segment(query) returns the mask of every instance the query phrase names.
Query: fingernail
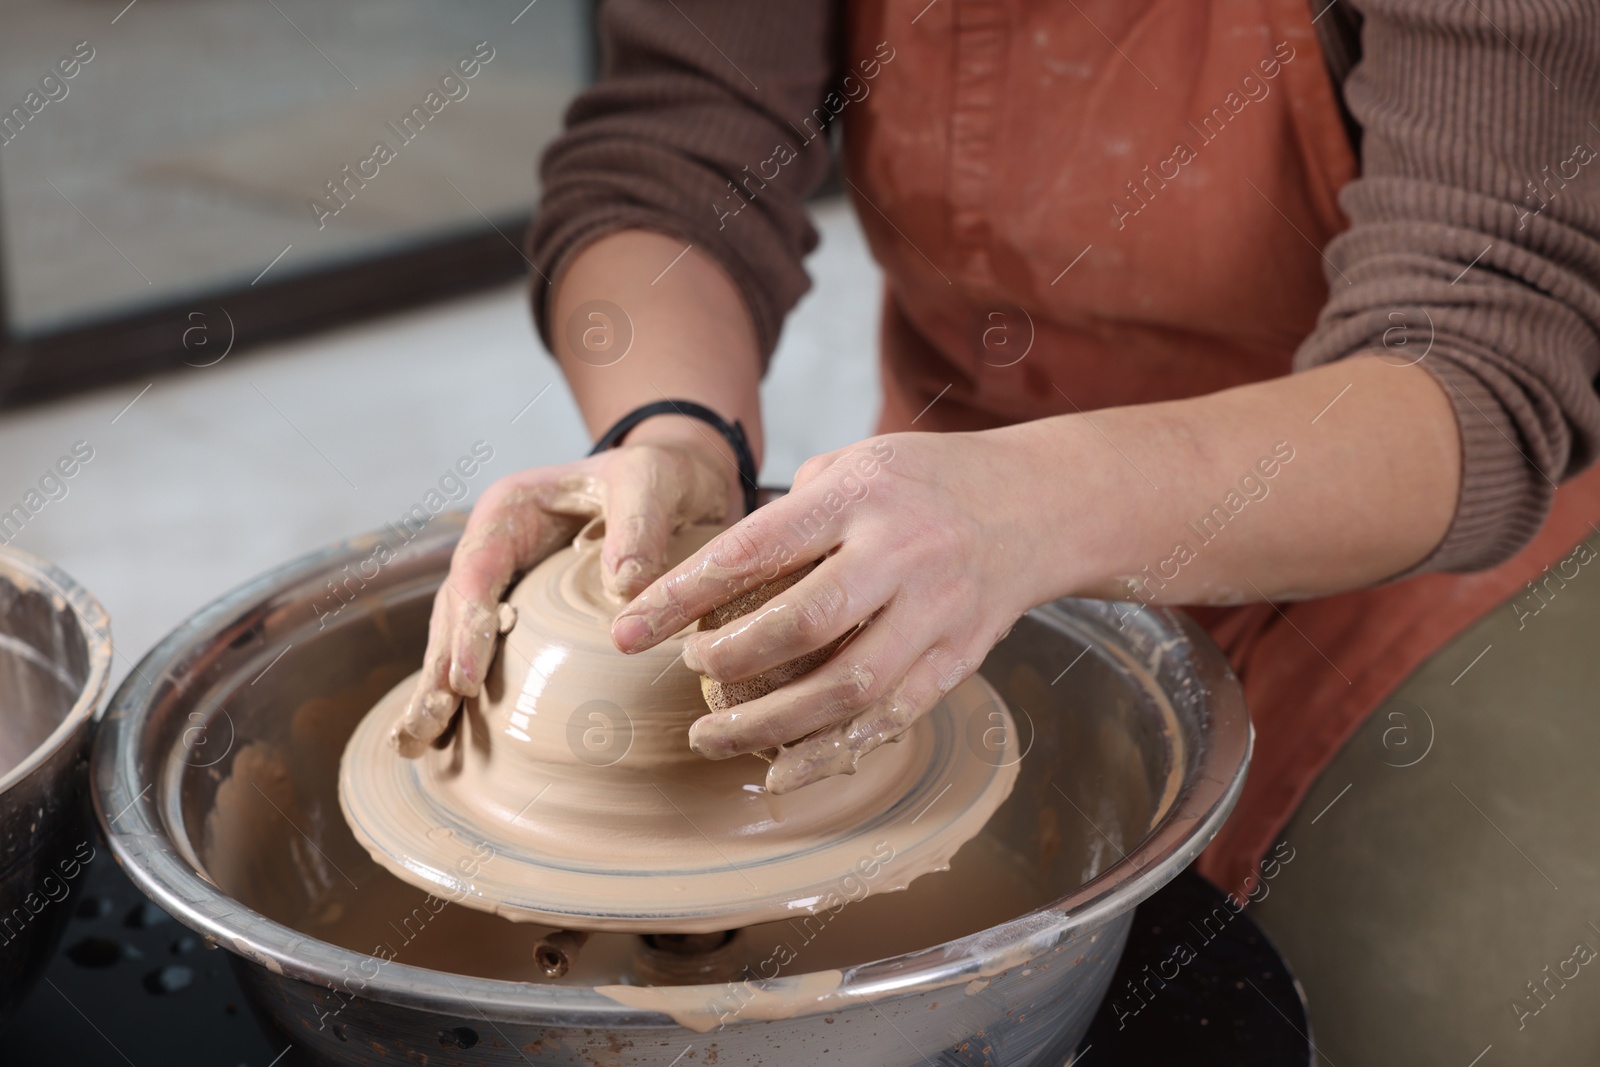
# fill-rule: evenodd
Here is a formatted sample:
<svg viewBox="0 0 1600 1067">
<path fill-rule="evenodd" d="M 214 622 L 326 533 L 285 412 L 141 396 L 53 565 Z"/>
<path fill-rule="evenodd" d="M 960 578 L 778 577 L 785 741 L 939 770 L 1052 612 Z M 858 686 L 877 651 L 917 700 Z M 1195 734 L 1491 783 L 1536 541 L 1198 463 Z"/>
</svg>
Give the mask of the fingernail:
<svg viewBox="0 0 1600 1067">
<path fill-rule="evenodd" d="M 476 672 L 459 659 L 451 666 L 448 677 L 449 685 L 455 693 L 469 697 L 477 696 L 481 690 L 481 683 L 476 676 Z"/>
<path fill-rule="evenodd" d="M 396 727 L 391 733 L 390 738 L 399 755 L 407 759 L 415 759 L 423 754 L 427 749 L 428 745 L 403 727 Z"/>
<path fill-rule="evenodd" d="M 691 726 L 689 733 L 690 748 L 702 757 L 713 760 L 727 759 L 737 754 L 725 731 L 725 725 L 710 714 L 697 720 Z"/>
<path fill-rule="evenodd" d="M 615 620 L 612 627 L 613 642 L 624 652 L 630 651 L 638 644 L 650 636 L 651 628 L 643 617 L 636 615 L 622 615 Z"/>
<path fill-rule="evenodd" d="M 443 731 L 455 714 L 459 698 L 453 693 L 432 689 L 413 696 L 398 729 L 424 743 L 429 742 Z"/>
<path fill-rule="evenodd" d="M 776 796 L 786 794 L 810 782 L 802 779 L 804 772 L 797 769 L 793 761 L 785 762 L 781 756 L 769 767 L 765 780 L 765 788 L 768 793 Z"/>
<path fill-rule="evenodd" d="M 706 674 L 700 655 L 699 642 L 692 638 L 684 640 L 682 655 L 685 666 L 696 673 Z"/>
<path fill-rule="evenodd" d="M 615 572 L 615 581 L 618 589 L 635 592 L 644 571 L 644 567 L 641 561 L 635 558 L 627 558 L 617 568 Z"/>
</svg>

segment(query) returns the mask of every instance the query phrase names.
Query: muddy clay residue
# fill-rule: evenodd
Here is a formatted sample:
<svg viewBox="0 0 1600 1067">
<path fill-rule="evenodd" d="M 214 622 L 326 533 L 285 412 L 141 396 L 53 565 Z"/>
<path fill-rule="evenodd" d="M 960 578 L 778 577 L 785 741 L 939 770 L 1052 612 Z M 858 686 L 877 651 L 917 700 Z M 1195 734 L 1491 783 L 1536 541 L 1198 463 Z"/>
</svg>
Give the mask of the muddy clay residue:
<svg viewBox="0 0 1600 1067">
<path fill-rule="evenodd" d="M 203 869 L 223 892 L 271 919 L 307 935 L 362 955 L 360 971 L 370 979 L 391 961 L 474 978 L 594 988 L 620 1004 L 665 1014 L 689 1029 L 712 1030 L 729 1019 L 778 1019 L 846 1006 L 842 976 L 855 966 L 932 947 L 986 930 L 1046 905 L 1079 883 L 1039 856 L 1024 856 L 982 832 L 954 853 L 947 870 L 926 874 L 901 892 L 882 893 L 873 875 L 854 869 L 836 881 L 830 893 L 784 919 L 744 926 L 728 948 L 731 981 L 679 987 L 652 985 L 643 936 L 607 931 L 590 936 L 563 977 L 549 978 L 534 957 L 534 947 L 555 930 L 546 924 L 518 922 L 462 905 L 448 890 L 417 888 L 377 864 L 352 834 L 339 807 L 338 778 L 345 743 L 372 704 L 402 680 L 402 668 L 377 670 L 361 682 L 301 705 L 281 735 L 246 742 L 235 751 L 207 818 L 199 851 Z M 801 795 L 754 798 L 769 818 L 782 818 Z M 863 838 L 865 860 L 878 841 Z M 1020 954 L 1005 965 L 1027 962 Z"/>
<path fill-rule="evenodd" d="M 615 985 L 597 987 L 595 991 L 628 1007 L 667 1015 L 681 1026 L 699 1033 L 710 1032 L 732 1019 L 767 1021 L 792 1018 L 804 1014 L 824 1011 L 837 1004 L 842 1006 L 841 998 L 834 996 L 844 977 L 840 971 L 829 970 L 805 974 L 760 985 L 747 982 L 729 988 L 700 986 L 680 988 Z"/>
<path fill-rule="evenodd" d="M 355 729 L 340 767 L 340 801 L 357 841 L 398 878 L 462 904 L 523 921 L 629 933 L 712 933 L 827 908 L 853 884 L 872 894 L 896 891 L 949 864 L 957 849 L 979 832 L 1013 787 L 1020 758 L 1006 705 L 982 677 L 967 678 L 893 744 L 870 753 L 856 773 L 826 779 L 779 797 L 764 787 L 767 765 L 751 756 L 709 761 L 690 749 L 689 728 L 706 710 L 699 677 L 682 662 L 682 633 L 634 656 L 617 652 L 609 632 L 620 603 L 603 588 L 598 540 L 580 538 L 578 544 L 550 555 L 518 583 L 509 596 L 515 619 L 477 697 L 467 699 L 449 733 L 411 760 L 391 745 L 417 682 L 401 681 Z M 682 559 L 710 535 L 707 528 L 692 528 L 675 535 L 669 558 Z M 974 752 L 971 736 L 974 723 L 1012 748 Z"/>
<path fill-rule="evenodd" d="M 403 882 L 370 860 L 338 815 L 333 762 L 325 753 L 304 752 L 303 745 L 325 745 L 333 727 L 295 732 L 289 752 L 259 741 L 241 747 L 208 818 L 202 857 L 208 874 L 224 892 L 269 918 L 313 937 L 373 958 L 375 967 L 391 961 L 472 977 L 562 985 L 624 987 L 646 994 L 639 972 L 642 938 L 628 933 L 598 933 L 590 937 L 564 977 L 551 980 L 534 961 L 533 949 L 552 927 L 516 922 L 461 905 Z M 1029 862 L 984 834 L 959 850 L 948 871 L 926 875 L 904 892 L 870 897 L 860 879 L 842 881 L 831 908 L 742 929 L 736 942 L 738 972 L 761 985 L 748 987 L 763 1006 L 744 1010 L 799 1013 L 822 992 L 818 978 L 759 991 L 774 979 L 844 970 L 861 963 L 910 952 L 981 931 L 1051 902 L 1061 891 L 1047 886 Z M 662 1011 L 701 1023 L 727 1009 L 723 1000 L 682 993 Z M 313 711 L 337 722 L 351 719 L 334 701 L 319 701 Z"/>
</svg>

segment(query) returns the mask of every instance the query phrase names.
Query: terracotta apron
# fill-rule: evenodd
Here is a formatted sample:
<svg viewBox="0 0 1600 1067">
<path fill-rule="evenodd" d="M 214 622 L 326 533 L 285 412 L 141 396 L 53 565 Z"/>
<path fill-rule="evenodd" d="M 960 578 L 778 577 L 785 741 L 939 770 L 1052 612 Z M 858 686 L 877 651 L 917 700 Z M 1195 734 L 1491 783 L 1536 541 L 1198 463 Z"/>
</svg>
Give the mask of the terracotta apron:
<svg viewBox="0 0 1600 1067">
<path fill-rule="evenodd" d="M 1292 352 L 1311 331 L 1327 295 L 1319 249 L 1346 225 L 1335 196 L 1358 170 L 1304 0 L 851 0 L 847 18 L 847 57 L 891 56 L 845 107 L 846 165 L 861 222 L 887 278 L 881 349 L 885 398 L 880 430 L 972 430 L 1082 410 L 1197 395 L 1290 372 Z M 1371 711 L 1426 658 L 1587 535 L 1600 511 L 1600 470 L 1565 484 L 1542 534 L 1516 558 L 1490 571 L 1466 576 L 1435 574 L 1310 602 L 1195 611 L 1242 679 L 1257 732 L 1255 757 L 1240 804 L 1199 865 L 1214 882 L 1240 891 L 1318 773 Z"/>
</svg>

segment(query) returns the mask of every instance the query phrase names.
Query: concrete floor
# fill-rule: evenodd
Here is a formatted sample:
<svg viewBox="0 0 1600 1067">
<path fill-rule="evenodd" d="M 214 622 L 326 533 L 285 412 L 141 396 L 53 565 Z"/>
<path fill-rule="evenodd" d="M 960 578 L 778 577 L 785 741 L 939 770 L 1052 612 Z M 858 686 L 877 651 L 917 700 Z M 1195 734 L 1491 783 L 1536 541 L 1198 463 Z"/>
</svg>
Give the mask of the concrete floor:
<svg viewBox="0 0 1600 1067">
<path fill-rule="evenodd" d="M 468 504 L 494 479 L 522 468 L 579 457 L 589 443 L 564 383 L 533 333 L 524 292 L 517 286 L 283 345 L 230 356 L 223 362 L 5 414 L 0 423 L 0 510 L 20 500 L 56 460 L 84 440 L 94 456 L 20 533 L 13 546 L 54 560 L 97 596 L 111 613 L 117 654 L 113 686 L 145 650 L 200 606 L 263 571 L 329 542 L 396 520 L 478 439 L 493 445 L 494 458 L 471 486 Z M 763 391 L 784 401 L 768 404 L 766 484 L 785 483 L 805 459 L 868 435 L 880 404 L 875 354 L 880 283 L 854 218 L 842 200 L 820 204 L 815 214 L 824 240 L 809 265 L 816 284 L 788 323 Z M 463 388 L 461 381 L 497 382 L 487 393 Z"/>
</svg>

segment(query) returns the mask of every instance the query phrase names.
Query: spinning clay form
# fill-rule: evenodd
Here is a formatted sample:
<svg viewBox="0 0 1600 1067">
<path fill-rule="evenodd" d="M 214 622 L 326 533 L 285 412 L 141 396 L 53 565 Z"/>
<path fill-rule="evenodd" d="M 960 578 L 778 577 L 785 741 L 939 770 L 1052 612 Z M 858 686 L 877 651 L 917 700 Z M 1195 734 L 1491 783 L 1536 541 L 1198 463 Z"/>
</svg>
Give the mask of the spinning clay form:
<svg viewBox="0 0 1600 1067">
<path fill-rule="evenodd" d="M 378 862 L 403 880 L 453 902 L 515 919 L 570 929 L 664 933 L 711 933 L 821 910 L 872 893 L 901 889 L 922 874 L 945 868 L 958 848 L 979 832 L 1013 787 L 1021 757 L 1009 713 L 990 685 L 974 674 L 899 738 L 862 758 L 857 773 L 829 778 L 779 797 L 762 788 L 768 764 L 750 756 L 710 762 L 688 748 L 688 728 L 707 711 L 698 676 L 681 663 L 682 638 L 692 627 L 639 654 L 623 655 L 611 644 L 609 626 L 624 604 L 604 591 L 600 571 L 601 526 L 596 522 L 522 578 L 507 598 L 517 618 L 488 672 L 480 698 L 467 699 L 451 730 L 414 760 L 400 755 L 389 738 L 417 681 L 415 675 L 396 686 L 367 714 L 347 744 L 340 770 L 340 802 L 354 835 Z M 673 536 L 668 564 L 682 561 L 719 531 L 702 525 Z"/>
</svg>

